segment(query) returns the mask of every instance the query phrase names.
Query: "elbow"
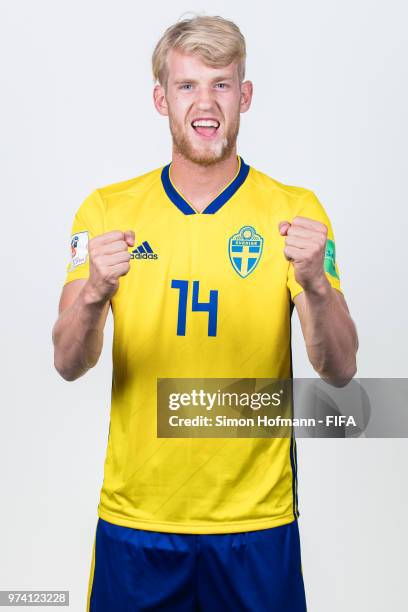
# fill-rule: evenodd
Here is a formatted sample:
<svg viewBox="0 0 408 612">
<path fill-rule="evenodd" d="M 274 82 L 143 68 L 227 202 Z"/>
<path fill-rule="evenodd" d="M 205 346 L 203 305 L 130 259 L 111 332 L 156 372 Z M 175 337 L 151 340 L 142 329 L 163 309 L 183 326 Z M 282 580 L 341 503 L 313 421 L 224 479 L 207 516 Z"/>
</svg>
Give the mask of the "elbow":
<svg viewBox="0 0 408 612">
<path fill-rule="evenodd" d="M 66 354 L 64 358 L 64 353 L 54 347 L 54 368 L 58 373 L 65 381 L 70 382 L 74 381 L 82 376 L 89 368 L 78 367 L 79 364 L 70 364 L 68 360 Z"/>
<path fill-rule="evenodd" d="M 310 359 L 314 368 L 317 373 L 324 381 L 333 386 L 341 388 L 347 386 L 357 373 L 357 353 L 359 345 L 357 333 L 354 325 L 354 337 L 345 349 L 333 351 L 330 356 L 324 355 L 317 364 Z"/>
<path fill-rule="evenodd" d="M 354 377 L 357 371 L 357 366 L 355 361 L 354 363 L 346 368 L 341 372 L 317 372 L 322 379 L 330 385 L 335 387 L 340 388 L 347 386 L 351 381 Z"/>
<path fill-rule="evenodd" d="M 61 352 L 58 348 L 58 339 L 56 331 L 56 326 L 53 327 L 52 334 L 52 340 L 54 347 L 54 362 L 53 360 L 54 367 L 57 372 L 64 380 L 69 381 L 73 381 L 76 377 L 72 373 L 68 371 L 64 363 L 64 361 L 61 357 Z"/>
<path fill-rule="evenodd" d="M 54 360 L 54 368 L 63 379 L 68 382 L 71 382 L 79 378 L 79 375 L 72 372 L 67 369 L 55 359 Z"/>
<path fill-rule="evenodd" d="M 357 370 L 356 368 L 349 371 L 345 371 L 343 375 L 332 380 L 329 384 L 336 387 L 341 388 L 347 386 L 355 376 Z"/>
<path fill-rule="evenodd" d="M 66 360 L 64 360 L 55 350 L 54 355 L 54 368 L 63 379 L 68 382 L 72 382 L 83 376 L 85 373 L 96 365 L 97 361 L 90 363 L 85 364 L 81 363 L 77 363 L 69 365 Z"/>
<path fill-rule="evenodd" d="M 74 381 L 81 377 L 92 366 L 84 367 L 78 363 L 73 363 L 71 358 L 63 348 L 59 345 L 58 338 L 55 327 L 54 326 L 52 333 L 52 339 L 54 347 L 54 367 L 57 372 L 65 381 L 70 382 Z"/>
</svg>

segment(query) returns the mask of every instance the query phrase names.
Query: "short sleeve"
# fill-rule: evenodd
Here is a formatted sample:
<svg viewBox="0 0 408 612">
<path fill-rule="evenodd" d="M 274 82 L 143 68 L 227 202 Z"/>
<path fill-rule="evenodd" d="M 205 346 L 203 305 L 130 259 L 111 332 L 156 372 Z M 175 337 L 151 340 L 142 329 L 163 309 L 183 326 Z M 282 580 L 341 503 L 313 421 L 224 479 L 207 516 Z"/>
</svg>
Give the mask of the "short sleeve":
<svg viewBox="0 0 408 612">
<path fill-rule="evenodd" d="M 335 239 L 332 226 L 329 218 L 323 206 L 313 191 L 308 191 L 306 195 L 302 198 L 299 208 L 294 216 L 303 216 L 320 222 L 326 225 L 328 232 L 324 262 L 324 269 L 326 276 L 332 287 L 342 292 L 339 271 L 336 256 L 336 250 Z M 292 302 L 296 295 L 303 291 L 302 286 L 296 282 L 295 277 L 293 264 L 289 263 L 287 285 L 290 292 Z"/>
<path fill-rule="evenodd" d="M 84 200 L 75 215 L 72 226 L 70 242 L 70 256 L 68 264 L 66 268 L 66 275 L 64 285 L 71 281 L 78 279 L 87 279 L 89 276 L 88 242 L 93 238 L 104 233 L 105 216 L 104 203 L 99 191 L 95 190 Z"/>
</svg>

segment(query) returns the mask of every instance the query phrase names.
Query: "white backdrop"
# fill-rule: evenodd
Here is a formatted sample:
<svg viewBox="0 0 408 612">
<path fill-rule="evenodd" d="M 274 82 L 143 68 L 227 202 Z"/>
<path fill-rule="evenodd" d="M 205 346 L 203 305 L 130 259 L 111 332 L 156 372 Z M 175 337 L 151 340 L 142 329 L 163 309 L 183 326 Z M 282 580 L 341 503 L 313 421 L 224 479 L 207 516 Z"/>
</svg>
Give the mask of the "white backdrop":
<svg viewBox="0 0 408 612">
<path fill-rule="evenodd" d="M 0 37 L 2 64 L 1 128 L 2 244 L 2 311 L 0 319 L 2 343 L 0 561 L 0 589 L 69 589 L 73 611 L 84 609 L 109 422 L 112 320 L 108 321 L 103 354 L 97 367 L 75 383 L 66 383 L 54 372 L 51 333 L 67 262 L 70 229 L 74 213 L 86 195 L 97 187 L 136 176 L 170 161 L 170 136 L 166 119 L 157 114 L 152 103 L 151 52 L 164 29 L 189 10 L 221 15 L 237 22 L 246 37 L 248 49 L 247 75 L 254 83 L 253 107 L 242 119 L 238 150 L 246 162 L 280 181 L 313 189 L 329 213 L 335 232 L 338 261 L 345 295 L 359 332 L 358 377 L 407 377 L 406 255 L 407 199 L 404 180 L 407 175 L 407 10 L 404 1 L 337 0 L 222 2 L 183 1 L 144 3 L 128 0 L 103 1 L 1 0 Z M 407 609 L 405 590 L 407 537 L 406 440 L 300 440 L 298 445 L 302 556 L 310 612 L 399 612 Z M 293 345 L 295 376 L 312 376 L 298 322 L 295 317 Z"/>
</svg>

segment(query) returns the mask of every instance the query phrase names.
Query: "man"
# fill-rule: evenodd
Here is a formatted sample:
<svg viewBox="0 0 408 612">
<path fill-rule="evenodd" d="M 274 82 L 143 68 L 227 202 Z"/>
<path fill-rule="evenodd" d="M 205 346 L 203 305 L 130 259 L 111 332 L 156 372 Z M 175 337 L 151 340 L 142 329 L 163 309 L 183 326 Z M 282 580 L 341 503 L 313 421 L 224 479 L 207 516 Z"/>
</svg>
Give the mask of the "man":
<svg viewBox="0 0 408 612">
<path fill-rule="evenodd" d="M 330 384 L 345 385 L 356 373 L 357 335 L 340 287 L 332 226 L 316 195 L 308 189 L 285 185 L 246 164 L 235 148 L 241 115 L 251 107 L 252 82 L 245 80 L 245 41 L 236 24 L 218 17 L 199 16 L 179 22 L 167 29 L 153 53 L 154 105 L 161 115 L 168 116 L 173 142 L 172 163 L 141 176 L 95 190 L 84 200 L 75 217 L 72 234 L 72 256 L 61 297 L 59 317 L 53 329 L 56 370 L 71 382 L 96 365 L 102 350 L 104 321 L 111 306 L 114 318 L 112 400 L 109 438 L 90 576 L 87 607 L 91 610 L 266 610 L 298 612 L 306 610 L 299 546 L 295 443 L 293 438 L 158 438 L 156 406 L 158 378 L 291 378 L 290 320 L 294 303 L 299 315 L 309 358 L 316 372 Z"/>
</svg>

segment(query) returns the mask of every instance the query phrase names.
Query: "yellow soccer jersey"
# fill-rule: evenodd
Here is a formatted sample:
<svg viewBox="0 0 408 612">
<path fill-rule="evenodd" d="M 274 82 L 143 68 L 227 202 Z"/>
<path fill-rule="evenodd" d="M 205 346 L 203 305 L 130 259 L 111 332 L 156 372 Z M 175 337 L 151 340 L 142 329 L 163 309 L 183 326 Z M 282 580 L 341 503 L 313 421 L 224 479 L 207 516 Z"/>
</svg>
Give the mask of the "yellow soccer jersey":
<svg viewBox="0 0 408 612">
<path fill-rule="evenodd" d="M 292 438 L 157 438 L 157 378 L 291 378 L 291 318 L 294 296 L 303 291 L 283 253 L 285 237 L 279 235 L 278 222 L 301 215 L 323 222 L 329 228 L 324 271 L 331 285 L 341 291 L 331 223 L 316 195 L 308 189 L 285 185 L 248 165 L 238 156 L 239 168 L 232 182 L 199 214 L 171 182 L 171 164 L 129 180 L 97 189 L 86 198 L 75 215 L 71 243 L 72 256 L 64 283 L 89 276 L 88 239 L 111 230 L 134 230 L 136 236 L 128 275 L 120 278 L 120 287 L 110 302 L 114 319 L 113 370 L 110 427 L 98 515 L 111 523 L 134 528 L 179 533 L 224 533 L 263 529 L 288 523 L 297 518 L 296 447 Z M 196 306 L 200 302 L 211 304 L 204 312 Z"/>
</svg>

